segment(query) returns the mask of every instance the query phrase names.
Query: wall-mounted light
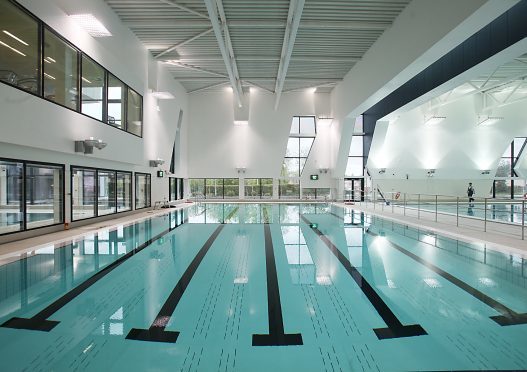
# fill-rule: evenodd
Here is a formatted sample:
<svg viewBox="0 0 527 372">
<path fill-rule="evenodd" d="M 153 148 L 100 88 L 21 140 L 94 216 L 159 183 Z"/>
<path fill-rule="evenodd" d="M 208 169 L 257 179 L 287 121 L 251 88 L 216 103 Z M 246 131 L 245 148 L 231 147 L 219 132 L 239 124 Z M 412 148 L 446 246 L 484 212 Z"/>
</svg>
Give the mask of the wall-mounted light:
<svg viewBox="0 0 527 372">
<path fill-rule="evenodd" d="M 318 117 L 317 124 L 321 127 L 327 127 L 331 126 L 332 122 L 333 122 L 333 118 L 329 117 Z"/>
<path fill-rule="evenodd" d="M 153 93 L 152 91 L 152 96 L 157 99 L 175 99 L 175 97 L 172 93 L 163 91 L 154 91 Z"/>
<path fill-rule="evenodd" d="M 246 120 L 235 120 L 234 123 L 234 125 L 239 126 L 246 126 L 248 125 L 248 121 Z"/>
<path fill-rule="evenodd" d="M 99 139 L 95 139 L 94 137 L 89 137 L 88 139 L 76 141 L 74 142 L 75 146 L 75 152 L 82 152 L 85 154 L 93 154 L 93 149 L 94 147 L 100 150 L 101 150 L 107 146 L 107 143 L 106 143 Z"/>
<path fill-rule="evenodd" d="M 490 174 L 490 170 L 482 170 L 481 173 L 483 175 L 489 175 Z"/>
<path fill-rule="evenodd" d="M 326 168 L 320 168 L 319 171 L 319 173 L 323 174 L 327 174 L 328 173 L 328 169 Z"/>
<path fill-rule="evenodd" d="M 480 126 L 489 126 L 494 124 L 504 119 L 503 117 L 496 117 L 485 115 L 480 115 L 479 117 L 478 115 L 478 120 L 477 125 Z"/>
<path fill-rule="evenodd" d="M 244 167 L 237 167 L 236 170 L 238 174 L 245 174 L 246 172 L 246 168 Z"/>
<path fill-rule="evenodd" d="M 149 162 L 151 167 L 156 167 L 165 163 L 166 162 L 162 159 L 160 158 L 156 158 L 158 159 L 150 160 L 150 162 Z"/>
<path fill-rule="evenodd" d="M 427 172 L 427 176 L 429 177 L 433 177 L 435 173 L 436 170 L 434 169 L 429 169 Z"/>
<path fill-rule="evenodd" d="M 88 14 L 74 14 L 70 16 L 73 20 L 88 32 L 91 36 L 96 37 L 102 37 L 113 36 L 100 21 L 92 14 L 86 13 Z"/>
<path fill-rule="evenodd" d="M 440 116 L 432 115 L 430 116 L 425 116 L 424 123 L 428 125 L 434 125 L 438 124 L 447 118 L 444 116 Z"/>
<path fill-rule="evenodd" d="M 386 168 L 382 168 L 380 169 L 379 169 L 378 173 L 380 174 L 384 174 L 386 172 Z"/>
</svg>

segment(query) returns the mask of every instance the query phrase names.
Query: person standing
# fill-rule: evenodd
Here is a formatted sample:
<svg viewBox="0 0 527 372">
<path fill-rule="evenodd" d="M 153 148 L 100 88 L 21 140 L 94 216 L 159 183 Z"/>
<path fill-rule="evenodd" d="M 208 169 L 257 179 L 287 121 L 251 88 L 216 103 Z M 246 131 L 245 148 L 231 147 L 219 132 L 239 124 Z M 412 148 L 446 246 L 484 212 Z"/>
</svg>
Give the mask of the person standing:
<svg viewBox="0 0 527 372">
<path fill-rule="evenodd" d="M 467 190 L 467 194 L 469 199 L 469 203 L 471 206 L 474 201 L 475 200 L 473 196 L 475 195 L 475 191 L 474 187 L 473 187 L 471 182 L 470 181 Z"/>
</svg>

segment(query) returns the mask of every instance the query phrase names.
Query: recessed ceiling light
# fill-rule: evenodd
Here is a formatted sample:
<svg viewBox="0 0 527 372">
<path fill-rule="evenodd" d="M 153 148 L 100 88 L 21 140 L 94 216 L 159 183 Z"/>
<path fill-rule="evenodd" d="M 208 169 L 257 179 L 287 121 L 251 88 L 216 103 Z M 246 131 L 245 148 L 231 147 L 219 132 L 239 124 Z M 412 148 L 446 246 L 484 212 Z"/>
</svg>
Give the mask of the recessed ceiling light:
<svg viewBox="0 0 527 372">
<path fill-rule="evenodd" d="M 92 36 L 95 37 L 102 37 L 113 36 L 100 21 L 92 14 L 86 13 L 88 14 L 74 14 L 69 16 L 74 20 Z"/>
</svg>

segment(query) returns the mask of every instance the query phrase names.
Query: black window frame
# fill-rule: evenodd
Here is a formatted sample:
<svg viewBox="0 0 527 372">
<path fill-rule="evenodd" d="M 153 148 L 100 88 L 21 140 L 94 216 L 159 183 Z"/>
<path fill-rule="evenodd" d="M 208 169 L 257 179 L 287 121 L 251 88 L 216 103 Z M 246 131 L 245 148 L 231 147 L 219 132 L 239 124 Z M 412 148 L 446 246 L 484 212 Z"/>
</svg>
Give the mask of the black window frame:
<svg viewBox="0 0 527 372">
<path fill-rule="evenodd" d="M 21 189 L 22 197 L 21 212 L 23 215 L 22 229 L 15 231 L 3 233 L 0 233 L 0 236 L 4 236 L 51 227 L 65 224 L 65 197 L 66 193 L 65 184 L 65 180 L 66 176 L 65 171 L 65 165 L 63 164 L 19 159 L 0 157 L 0 161 L 13 162 L 22 163 L 22 191 Z M 26 186 L 27 178 L 26 180 L 27 164 L 34 165 L 38 165 L 56 167 L 62 169 L 62 217 L 62 221 L 49 225 L 27 228 L 27 203 Z"/>
<path fill-rule="evenodd" d="M 131 87 L 115 74 L 104 67 L 88 54 L 84 52 L 74 44 L 60 34 L 52 27 L 44 22 L 23 6 L 13 0 L 7 0 L 7 2 L 16 7 L 32 18 L 37 22 L 38 36 L 38 40 L 37 53 L 38 57 L 37 68 L 37 93 L 32 92 L 0 79 L 0 83 L 7 85 L 21 91 L 42 99 L 46 101 L 101 123 L 139 138 L 143 138 L 144 114 L 144 97 Z M 44 71 L 43 67 L 44 49 L 44 30 L 45 28 L 54 33 L 54 35 L 77 51 L 77 87 L 78 89 L 77 110 L 76 110 L 44 97 Z M 126 102 L 128 98 L 128 91 L 131 90 L 137 94 L 140 98 L 140 107 L 141 131 L 140 135 L 127 131 L 127 121 L 124 122 L 124 128 L 119 128 L 113 125 L 107 123 L 107 85 L 109 73 L 124 83 L 126 90 Z M 82 58 L 84 55 L 104 70 L 106 89 L 103 90 L 103 111 L 102 120 L 97 119 L 81 112 L 82 100 L 81 84 L 82 72 Z M 128 113 L 128 109 L 126 105 L 125 118 Z"/>
<path fill-rule="evenodd" d="M 150 208 L 152 204 L 152 197 L 151 199 L 152 193 L 152 178 L 150 173 L 136 172 L 134 172 L 134 210 L 140 210 L 148 208 Z M 138 201 L 137 194 L 137 188 L 138 184 L 137 180 L 139 175 L 144 175 L 150 181 L 149 183 L 150 187 L 148 191 L 149 192 L 149 196 L 148 201 L 149 201 L 148 205 L 145 206 L 140 208 L 137 208 L 137 199 Z"/>
<path fill-rule="evenodd" d="M 133 185 L 133 172 L 116 169 L 99 168 L 95 167 L 84 166 L 70 165 L 70 220 L 73 224 L 73 222 L 84 221 L 96 218 L 100 218 L 128 212 L 133 211 L 132 199 Z M 95 199 L 94 203 L 95 209 L 95 216 L 78 219 L 73 219 L 73 184 L 72 179 L 74 170 L 78 170 L 77 169 L 93 171 L 95 172 Z M 116 187 L 114 199 L 115 205 L 115 212 L 109 214 L 99 215 L 98 198 L 99 200 L 99 171 L 110 172 L 114 172 L 116 178 L 115 189 Z M 118 211 L 117 204 L 117 173 L 123 173 L 130 174 L 132 183 L 132 189 L 130 193 L 130 201 L 131 209 L 124 211 Z"/>
</svg>

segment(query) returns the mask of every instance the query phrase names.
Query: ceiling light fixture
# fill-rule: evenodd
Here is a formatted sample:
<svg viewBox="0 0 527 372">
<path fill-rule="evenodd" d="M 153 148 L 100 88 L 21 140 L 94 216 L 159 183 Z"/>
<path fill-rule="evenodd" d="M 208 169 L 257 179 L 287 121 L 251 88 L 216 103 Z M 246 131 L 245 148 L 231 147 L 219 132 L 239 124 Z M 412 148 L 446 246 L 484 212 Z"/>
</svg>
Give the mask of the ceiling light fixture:
<svg viewBox="0 0 527 372">
<path fill-rule="evenodd" d="M 112 35 L 100 21 L 92 14 L 88 13 L 84 14 L 74 14 L 69 16 L 84 29 L 93 37 L 107 37 Z"/>
<path fill-rule="evenodd" d="M 483 116 L 479 116 L 477 125 L 480 126 L 489 126 L 494 124 L 504 119 L 503 117 Z"/>
<path fill-rule="evenodd" d="M 444 116 L 439 116 L 433 115 L 431 116 L 425 116 L 425 118 L 424 123 L 430 125 L 434 125 L 438 124 L 447 118 Z"/>
<path fill-rule="evenodd" d="M 19 54 L 23 56 L 25 56 L 27 55 L 23 53 L 15 48 L 14 48 L 7 44 L 1 41 L 0 40 L 0 44 L 6 47 Z"/>
<path fill-rule="evenodd" d="M 11 33 L 6 30 L 3 30 L 3 33 L 7 34 L 7 35 L 23 44 L 27 46 L 29 46 L 29 44 L 24 41 Z"/>
<path fill-rule="evenodd" d="M 175 97 L 172 93 L 163 91 L 154 91 L 151 95 L 157 99 L 175 99 Z"/>
<path fill-rule="evenodd" d="M 331 126 L 332 122 L 333 122 L 333 118 L 329 117 L 318 117 L 317 124 L 321 127 L 327 127 Z"/>
</svg>

